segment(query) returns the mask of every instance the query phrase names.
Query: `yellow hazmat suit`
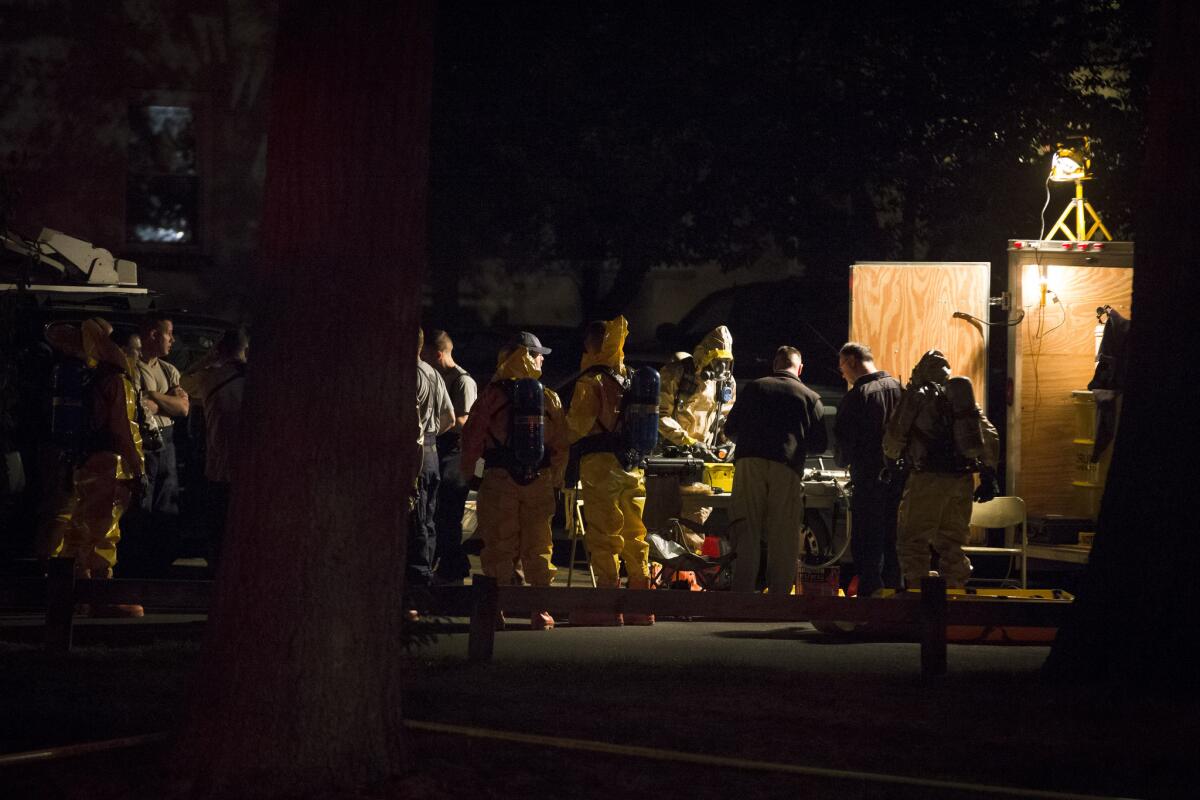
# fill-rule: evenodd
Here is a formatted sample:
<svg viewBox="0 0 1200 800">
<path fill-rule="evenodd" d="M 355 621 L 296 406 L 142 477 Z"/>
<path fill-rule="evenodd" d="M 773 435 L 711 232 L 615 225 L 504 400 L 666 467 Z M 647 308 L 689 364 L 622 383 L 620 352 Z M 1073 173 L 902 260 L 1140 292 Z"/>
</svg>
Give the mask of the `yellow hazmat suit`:
<svg viewBox="0 0 1200 800">
<path fill-rule="evenodd" d="M 109 339 L 110 326 L 102 320 L 86 320 L 82 325 L 83 349 L 88 365 L 96 369 L 89 420 L 91 431 L 97 443 L 82 465 L 75 470 L 73 492 L 66 510 L 60 514 L 57 529 L 63 537 L 58 555 L 75 558 L 75 572 L 82 577 L 110 578 L 117 559 L 116 547 L 120 537 L 119 521 L 131 499 L 133 483 L 145 473 L 141 439 L 136 413 L 137 398 L 133 383 L 133 368 L 124 352 Z"/>
<path fill-rule="evenodd" d="M 732 336 L 727 326 L 718 326 L 706 335 L 696 347 L 691 357 L 677 358 L 663 367 L 661 374 L 659 409 L 660 446 L 673 445 L 688 448 L 698 445 L 710 448 L 725 439 L 722 426 L 736 399 L 736 384 L 727 370 L 732 366 Z M 701 525 L 706 522 L 712 511 L 712 507 L 701 507 L 681 513 L 684 518 Z M 659 478 L 651 491 L 676 493 L 678 481 Z M 684 539 L 693 550 L 699 552 L 705 539 L 702 535 L 685 530 Z M 717 396 L 723 379 L 727 381 L 731 394 L 728 402 L 720 402 Z M 719 376 L 716 362 L 729 365 Z M 662 495 L 656 493 L 654 507 L 659 509 Z"/>
<path fill-rule="evenodd" d="M 659 410 L 659 430 L 661 443 L 689 447 L 698 443 L 709 447 L 722 438 L 721 427 L 736 399 L 736 386 L 731 377 L 728 381 L 732 394 L 728 402 L 720 403 L 717 397 L 720 382 L 711 368 L 715 362 L 725 361 L 732 365 L 732 337 L 728 328 L 722 325 L 715 328 L 698 344 L 689 360 L 675 361 L 664 366 L 661 371 Z"/>
<path fill-rule="evenodd" d="M 620 562 L 624 561 L 630 588 L 649 588 L 648 544 L 641 514 L 646 497 L 642 469 L 625 470 L 614 453 L 601 451 L 584 455 L 579 462 L 586 527 L 585 540 L 598 587 L 618 587 Z M 577 380 L 567 418 L 570 442 L 574 443 L 588 436 L 610 433 L 618 428 L 623 386 L 618 382 L 627 376 L 622 351 L 629 329 L 624 316 L 604 322 L 605 332 L 599 348 L 584 353 L 580 370 L 587 373 Z M 627 624 L 647 624 L 653 621 L 652 617 L 625 615 Z M 605 369 L 586 372 L 594 366 Z"/>
<path fill-rule="evenodd" d="M 950 376 L 950 365 L 942 353 L 935 350 L 926 353 L 914 369 L 900 403 L 886 426 L 883 442 L 884 455 L 891 459 L 904 459 L 911 472 L 907 479 L 898 514 L 897 550 L 907 588 L 916 589 L 930 570 L 930 545 L 939 554 L 939 573 L 951 588 L 962 588 L 970 578 L 972 567 L 962 548 L 968 539 L 977 460 L 961 453 L 956 446 L 954 412 L 944 390 Z M 983 446 L 982 466 L 995 468 L 998 456 L 998 437 L 995 429 L 976 406 L 975 413 Z"/>
<path fill-rule="evenodd" d="M 546 462 L 532 482 L 522 486 L 505 467 L 488 462 L 488 452 L 495 453 L 506 445 L 509 431 L 510 399 L 505 383 L 511 380 L 540 378 L 541 372 L 525 347 L 518 347 L 500 358 L 493 379 L 483 390 L 472 408 L 462 435 L 463 470 L 473 470 L 478 458 L 485 457 L 485 468 L 477 500 L 478 525 L 484 546 L 481 556 L 482 571 L 504 585 L 512 582 L 518 557 L 529 583 L 535 586 L 550 586 L 556 569 L 551 562 L 553 546 L 551 520 L 555 511 L 555 488 L 561 486 L 568 456 L 566 424 L 560 399 L 553 390 L 544 387 Z"/>
</svg>

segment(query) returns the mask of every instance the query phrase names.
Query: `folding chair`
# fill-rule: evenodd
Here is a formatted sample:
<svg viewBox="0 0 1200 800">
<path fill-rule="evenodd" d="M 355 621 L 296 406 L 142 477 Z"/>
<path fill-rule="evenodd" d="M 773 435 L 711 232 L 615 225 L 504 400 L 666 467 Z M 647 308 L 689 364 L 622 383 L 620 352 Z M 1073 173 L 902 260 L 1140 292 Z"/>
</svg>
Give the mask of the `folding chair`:
<svg viewBox="0 0 1200 800">
<path fill-rule="evenodd" d="M 984 503 L 973 503 L 970 525 L 986 528 L 1005 528 L 1005 543 L 1004 547 L 964 546 L 963 551 L 970 555 L 1007 555 L 1010 559 L 1010 573 L 1012 559 L 1019 556 L 1020 570 L 1020 588 L 1027 589 L 1027 555 L 1028 537 L 1026 511 L 1024 502 L 1021 498 L 1013 496 L 1000 496 Z M 1014 583 L 1007 577 L 999 581 L 1003 585 Z M 1010 529 L 1019 528 L 1019 532 L 1010 533 Z"/>
<path fill-rule="evenodd" d="M 585 531 L 584 522 L 581 509 L 582 501 L 579 497 L 580 490 L 578 482 L 574 486 L 563 489 L 564 511 L 566 531 L 571 542 L 567 578 L 567 586 L 571 588 L 573 581 L 573 576 L 576 563 L 576 547 L 583 540 Z M 587 554 L 585 543 L 583 556 L 589 572 L 593 589 L 597 587 L 596 577 Z"/>
</svg>

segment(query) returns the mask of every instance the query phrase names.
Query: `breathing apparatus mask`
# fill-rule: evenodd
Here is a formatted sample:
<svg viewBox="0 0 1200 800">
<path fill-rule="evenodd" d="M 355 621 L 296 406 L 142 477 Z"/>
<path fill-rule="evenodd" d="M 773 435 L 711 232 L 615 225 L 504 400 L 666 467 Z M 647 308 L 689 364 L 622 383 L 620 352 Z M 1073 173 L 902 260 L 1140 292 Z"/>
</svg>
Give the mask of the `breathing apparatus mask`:
<svg viewBox="0 0 1200 800">
<path fill-rule="evenodd" d="M 701 380 L 708 381 L 729 382 L 732 375 L 731 370 L 732 361 L 728 359 L 716 359 L 704 366 L 700 372 Z"/>
</svg>

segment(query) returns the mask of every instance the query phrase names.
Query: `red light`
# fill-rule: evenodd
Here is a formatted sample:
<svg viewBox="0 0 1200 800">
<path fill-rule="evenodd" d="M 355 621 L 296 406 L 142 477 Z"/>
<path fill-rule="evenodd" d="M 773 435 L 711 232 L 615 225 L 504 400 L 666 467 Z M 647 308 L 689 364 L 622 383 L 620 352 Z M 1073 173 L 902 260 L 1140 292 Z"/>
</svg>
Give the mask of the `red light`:
<svg viewBox="0 0 1200 800">
<path fill-rule="evenodd" d="M 1069 250 L 1073 249 L 1073 244 L 1070 242 L 1063 242 L 1061 247 L 1065 250 Z"/>
<path fill-rule="evenodd" d="M 1082 243 L 1079 249 L 1086 251 L 1091 249 L 1091 244 L 1089 243 Z"/>
<path fill-rule="evenodd" d="M 1012 244 L 1013 249 L 1021 249 L 1023 245 L 1023 243 L 1019 241 L 1014 241 Z"/>
<path fill-rule="evenodd" d="M 1094 249 L 1096 250 L 1100 250 L 1104 249 L 1104 243 L 1100 242 L 1098 242 L 1094 244 Z"/>
</svg>

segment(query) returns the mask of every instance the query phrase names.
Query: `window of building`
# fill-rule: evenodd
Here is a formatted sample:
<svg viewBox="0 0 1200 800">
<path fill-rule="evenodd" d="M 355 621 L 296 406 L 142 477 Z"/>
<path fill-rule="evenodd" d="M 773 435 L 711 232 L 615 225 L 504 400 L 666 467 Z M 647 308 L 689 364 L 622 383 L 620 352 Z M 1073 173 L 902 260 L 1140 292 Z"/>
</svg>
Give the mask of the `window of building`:
<svg viewBox="0 0 1200 800">
<path fill-rule="evenodd" d="M 188 105 L 132 104 L 129 109 L 128 176 L 125 216 L 126 241 L 131 244 L 169 246 L 196 246 L 200 238 L 202 194 L 196 111 Z"/>
</svg>

